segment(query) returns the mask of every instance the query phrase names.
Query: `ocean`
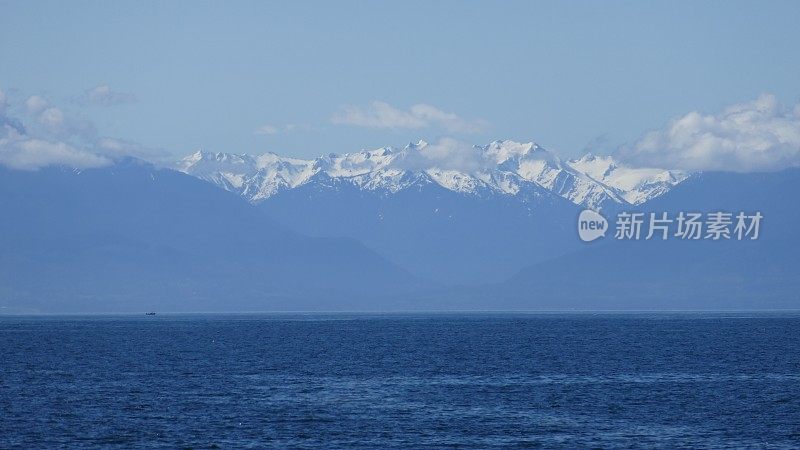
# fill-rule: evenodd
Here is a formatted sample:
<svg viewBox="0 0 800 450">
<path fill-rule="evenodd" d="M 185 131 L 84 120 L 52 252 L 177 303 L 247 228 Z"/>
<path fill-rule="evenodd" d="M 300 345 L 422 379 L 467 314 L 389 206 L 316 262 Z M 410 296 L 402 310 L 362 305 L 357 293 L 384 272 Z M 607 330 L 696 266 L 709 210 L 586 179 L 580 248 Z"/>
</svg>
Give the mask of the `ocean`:
<svg viewBox="0 0 800 450">
<path fill-rule="evenodd" d="M 284 314 L 113 316 L 0 316 L 0 448 L 378 448 L 614 448 L 619 447 L 800 448 L 800 315 L 791 313 L 533 314 L 473 314 Z"/>
</svg>

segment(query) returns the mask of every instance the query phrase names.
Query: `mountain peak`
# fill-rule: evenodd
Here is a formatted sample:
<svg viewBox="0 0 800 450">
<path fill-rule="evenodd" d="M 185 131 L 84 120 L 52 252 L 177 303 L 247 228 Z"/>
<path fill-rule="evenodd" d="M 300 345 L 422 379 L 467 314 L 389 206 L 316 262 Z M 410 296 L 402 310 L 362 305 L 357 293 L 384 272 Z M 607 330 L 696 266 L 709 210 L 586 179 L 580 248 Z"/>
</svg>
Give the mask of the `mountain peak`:
<svg viewBox="0 0 800 450">
<path fill-rule="evenodd" d="M 556 156 L 534 142 L 529 142 L 523 143 L 510 140 L 496 140 L 481 148 L 486 154 L 496 161 L 497 164 L 502 164 L 508 161 L 517 161 L 528 158 L 535 159 L 545 159 L 555 162 L 559 162 Z"/>
<path fill-rule="evenodd" d="M 421 140 L 408 143 L 401 151 L 389 146 L 338 155 L 334 153 L 311 160 L 298 159 L 269 153 L 256 157 L 199 151 L 183 159 L 177 169 L 239 193 L 252 202 L 264 200 L 283 191 L 309 183 L 320 182 L 324 178 L 353 184 L 364 190 L 383 190 L 392 193 L 408 188 L 409 175 L 424 174 L 445 189 L 462 193 L 481 195 L 486 192 L 494 192 L 500 195 L 516 195 L 521 192 L 531 192 L 544 188 L 578 205 L 595 208 L 608 204 L 637 204 L 664 193 L 685 178 L 685 174 L 660 170 L 622 168 L 609 156 L 585 155 L 578 160 L 563 161 L 555 154 L 533 142 L 518 142 L 510 140 L 496 140 L 484 146 L 448 148 L 443 146 L 427 151 L 431 144 Z"/>
<path fill-rule="evenodd" d="M 208 158 L 211 154 L 208 152 L 201 149 L 198 149 L 198 150 L 191 154 L 183 158 L 183 161 L 190 161 L 194 162 L 202 160 Z"/>
</svg>

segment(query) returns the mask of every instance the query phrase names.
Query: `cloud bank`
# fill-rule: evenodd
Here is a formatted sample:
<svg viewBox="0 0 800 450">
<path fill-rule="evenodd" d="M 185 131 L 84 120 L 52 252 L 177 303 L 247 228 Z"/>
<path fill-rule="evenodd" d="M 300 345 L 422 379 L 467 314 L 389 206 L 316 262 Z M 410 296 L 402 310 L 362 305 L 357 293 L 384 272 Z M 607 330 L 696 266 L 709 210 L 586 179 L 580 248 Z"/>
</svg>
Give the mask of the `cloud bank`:
<svg viewBox="0 0 800 450">
<path fill-rule="evenodd" d="M 107 137 L 98 136 L 93 123 L 53 105 L 46 99 L 37 95 L 30 96 L 18 105 L 10 105 L 7 95 L 0 89 L 0 164 L 13 169 L 34 170 L 47 166 L 58 165 L 81 169 L 99 167 L 112 164 L 114 160 L 126 156 L 132 156 L 156 161 L 166 155 L 162 150 L 149 148 L 133 142 Z M 11 116 L 10 111 L 20 112 L 23 118 Z"/>
<path fill-rule="evenodd" d="M 90 168 L 104 166 L 110 164 L 111 160 L 106 157 L 87 151 L 76 148 L 64 142 L 50 141 L 30 137 L 19 133 L 12 128 L 6 127 L 0 134 L 0 163 L 12 169 L 29 170 L 36 170 L 42 167 L 53 165 L 63 165 L 76 168 Z"/>
<path fill-rule="evenodd" d="M 299 131 L 311 131 L 315 128 L 310 125 L 306 124 L 288 124 L 282 125 L 264 124 L 256 129 L 253 134 L 260 135 L 275 135 L 281 133 L 289 133 Z"/>
<path fill-rule="evenodd" d="M 261 126 L 255 130 L 255 134 L 262 135 L 272 135 L 276 134 L 280 132 L 280 128 L 276 126 L 268 124 L 266 124 Z"/>
<path fill-rule="evenodd" d="M 62 138 L 69 138 L 75 136 L 79 136 L 83 138 L 90 138 L 97 132 L 94 126 L 90 121 L 71 115 L 67 114 L 61 109 L 52 105 L 44 98 L 37 95 L 33 95 L 28 98 L 25 103 L 27 112 L 42 129 L 42 131 L 54 136 Z"/>
<path fill-rule="evenodd" d="M 488 160 L 485 153 L 478 147 L 450 138 L 443 138 L 432 144 L 423 143 L 405 150 L 401 157 L 394 160 L 392 164 L 396 169 L 419 171 L 434 167 L 444 170 L 456 170 L 462 172 L 473 173 L 493 166 L 492 161 Z"/>
<path fill-rule="evenodd" d="M 345 107 L 331 118 L 332 123 L 382 129 L 417 129 L 431 127 L 440 127 L 451 133 L 476 133 L 484 131 L 488 128 L 488 123 L 483 120 L 466 120 L 453 113 L 446 112 L 427 104 L 416 104 L 408 110 L 402 110 L 380 101 L 374 101 L 368 107 L 350 106 Z"/>
<path fill-rule="evenodd" d="M 742 172 L 773 171 L 791 167 L 800 167 L 800 103 L 791 108 L 783 107 L 773 95 L 763 95 L 753 101 L 732 106 L 717 115 L 705 115 L 698 112 L 692 112 L 670 122 L 662 129 L 648 133 L 632 146 L 620 149 L 619 154 L 621 159 L 636 165 L 688 170 L 712 170 Z"/>
<path fill-rule="evenodd" d="M 114 91 L 107 85 L 99 85 L 86 90 L 83 94 L 76 98 L 77 102 L 83 105 L 94 106 L 114 106 L 129 103 L 133 103 L 137 101 L 137 97 L 132 94 Z"/>
</svg>

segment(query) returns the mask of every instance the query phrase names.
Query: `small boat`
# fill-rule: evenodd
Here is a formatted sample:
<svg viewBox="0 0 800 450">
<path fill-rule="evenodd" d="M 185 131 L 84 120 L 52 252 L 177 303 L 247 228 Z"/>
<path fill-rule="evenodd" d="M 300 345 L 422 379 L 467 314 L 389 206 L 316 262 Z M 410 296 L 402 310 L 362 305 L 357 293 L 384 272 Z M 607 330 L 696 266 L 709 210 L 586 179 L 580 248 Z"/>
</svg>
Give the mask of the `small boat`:
<svg viewBox="0 0 800 450">
<path fill-rule="evenodd" d="M 157 314 L 154 312 L 146 312 L 145 315 L 150 316 L 154 316 Z"/>
</svg>

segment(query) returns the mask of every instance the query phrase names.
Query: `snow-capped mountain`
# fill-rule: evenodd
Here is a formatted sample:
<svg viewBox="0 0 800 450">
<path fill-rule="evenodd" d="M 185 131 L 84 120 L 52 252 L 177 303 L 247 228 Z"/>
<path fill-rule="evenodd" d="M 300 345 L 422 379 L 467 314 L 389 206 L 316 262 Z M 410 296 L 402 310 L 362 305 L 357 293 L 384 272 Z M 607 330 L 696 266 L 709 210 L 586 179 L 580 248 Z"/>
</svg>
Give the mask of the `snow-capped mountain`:
<svg viewBox="0 0 800 450">
<path fill-rule="evenodd" d="M 240 194 L 250 202 L 258 203 L 283 191 L 333 178 L 365 190 L 395 193 L 421 183 L 432 182 L 448 190 L 475 195 L 523 196 L 541 187 L 583 207 L 600 208 L 642 203 L 663 194 L 686 178 L 687 174 L 674 170 L 632 168 L 618 163 L 610 157 L 587 155 L 581 159 L 566 161 L 534 143 L 520 143 L 506 140 L 493 142 L 488 145 L 454 149 L 442 144 L 430 144 L 423 141 L 412 143 L 401 149 L 387 147 L 340 155 L 333 154 L 308 160 L 284 157 L 271 153 L 256 156 L 198 151 L 180 161 L 176 169 Z"/>
<path fill-rule="evenodd" d="M 633 168 L 618 164 L 611 156 L 597 156 L 588 154 L 579 159 L 569 161 L 569 165 L 576 170 L 622 193 L 623 198 L 629 203 L 637 205 L 664 194 L 677 184 L 685 180 L 689 174 L 683 171 L 648 168 Z"/>
</svg>

